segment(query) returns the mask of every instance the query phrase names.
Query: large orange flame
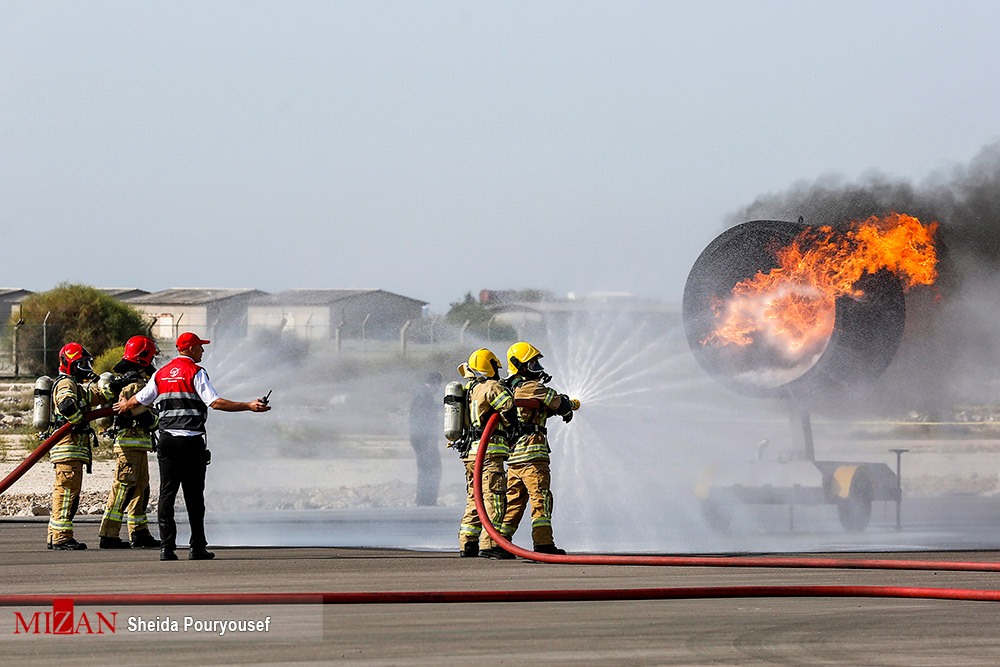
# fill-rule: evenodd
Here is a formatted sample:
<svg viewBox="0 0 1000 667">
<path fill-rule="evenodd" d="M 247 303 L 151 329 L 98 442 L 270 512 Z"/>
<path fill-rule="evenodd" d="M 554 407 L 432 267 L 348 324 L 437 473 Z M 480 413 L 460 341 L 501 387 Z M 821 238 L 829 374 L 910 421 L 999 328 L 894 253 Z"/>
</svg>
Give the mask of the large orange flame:
<svg viewBox="0 0 1000 667">
<path fill-rule="evenodd" d="M 846 230 L 837 231 L 828 226 L 806 229 L 787 246 L 774 251 L 779 266 L 766 273 L 761 272 L 735 285 L 729 299 L 719 299 L 712 305 L 718 325 L 702 344 L 746 346 L 755 343 L 766 345 L 793 362 L 822 353 L 833 330 L 836 298 L 847 296 L 858 299 L 864 295 L 854 285 L 864 274 L 887 270 L 897 275 L 906 291 L 915 286 L 933 284 L 937 276 L 937 254 L 933 240 L 939 223 L 923 224 L 913 216 L 893 212 L 883 217 L 873 216 L 863 221 L 852 222 Z"/>
</svg>

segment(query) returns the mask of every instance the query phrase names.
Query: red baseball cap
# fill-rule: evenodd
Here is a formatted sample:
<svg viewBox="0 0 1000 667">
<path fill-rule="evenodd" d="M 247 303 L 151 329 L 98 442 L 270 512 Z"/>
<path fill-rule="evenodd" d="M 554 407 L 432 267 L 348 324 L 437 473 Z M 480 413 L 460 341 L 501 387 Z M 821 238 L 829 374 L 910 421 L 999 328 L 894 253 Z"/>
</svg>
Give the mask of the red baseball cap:
<svg viewBox="0 0 1000 667">
<path fill-rule="evenodd" d="M 178 351 L 185 351 L 197 344 L 205 345 L 210 343 L 210 340 L 201 339 L 195 334 L 191 332 L 184 332 L 176 339 L 176 347 Z"/>
</svg>

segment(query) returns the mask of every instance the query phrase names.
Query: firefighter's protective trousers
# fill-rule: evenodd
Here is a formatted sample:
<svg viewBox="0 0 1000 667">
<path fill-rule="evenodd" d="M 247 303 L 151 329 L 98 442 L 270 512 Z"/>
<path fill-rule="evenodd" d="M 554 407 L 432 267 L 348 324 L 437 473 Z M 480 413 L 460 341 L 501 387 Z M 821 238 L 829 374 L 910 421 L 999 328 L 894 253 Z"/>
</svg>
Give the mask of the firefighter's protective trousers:
<svg viewBox="0 0 1000 667">
<path fill-rule="evenodd" d="M 54 462 L 55 476 L 52 497 L 52 504 L 48 526 L 47 537 L 48 544 L 55 545 L 61 544 L 73 538 L 73 520 L 78 509 L 82 485 L 84 462 L 77 460 Z"/>
<path fill-rule="evenodd" d="M 148 455 L 147 450 L 130 448 L 117 448 L 115 476 L 107 502 L 99 533 L 100 537 L 119 537 L 122 523 L 127 521 L 129 539 L 133 538 L 138 531 L 148 530 L 147 508 L 150 490 L 149 486 Z"/>
<path fill-rule="evenodd" d="M 498 530 L 504 517 L 506 506 L 506 491 L 507 481 L 504 466 L 506 455 L 494 456 L 486 455 L 483 464 L 483 500 L 491 522 Z M 474 489 L 474 460 L 465 460 L 467 490 L 467 506 L 460 525 L 459 538 L 460 548 L 470 542 L 478 541 L 480 550 L 490 549 L 498 545 L 482 528 L 482 524 L 476 508 Z"/>
<path fill-rule="evenodd" d="M 510 539 L 514 534 L 529 503 L 531 510 L 532 541 L 534 546 L 554 544 L 552 521 L 553 498 L 550 488 L 551 479 L 549 462 L 546 458 L 518 464 L 509 464 L 507 474 L 506 512 L 500 528 L 501 534 Z"/>
</svg>

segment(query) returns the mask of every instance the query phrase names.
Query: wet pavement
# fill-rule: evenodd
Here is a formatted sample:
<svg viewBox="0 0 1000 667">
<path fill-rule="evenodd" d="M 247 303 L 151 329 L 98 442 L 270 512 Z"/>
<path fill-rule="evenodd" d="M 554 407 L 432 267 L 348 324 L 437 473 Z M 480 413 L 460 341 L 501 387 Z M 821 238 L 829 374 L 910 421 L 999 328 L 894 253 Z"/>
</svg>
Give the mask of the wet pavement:
<svg viewBox="0 0 1000 667">
<path fill-rule="evenodd" d="M 443 665 L 495 664 L 600 665 L 1000 665 L 1000 641 L 996 640 L 997 603 L 913 599 L 804 597 L 578 602 L 347 604 L 164 605 L 151 599 L 140 605 L 111 604 L 75 605 L 76 635 L 44 633 L 45 614 L 56 615 L 51 602 L 0 607 L 0 641 L 6 665 L 31 661 L 102 665 L 125 663 L 237 665 L 258 664 Z M 1000 574 L 978 572 L 566 565 L 460 558 L 452 551 L 350 547 L 216 547 L 216 560 L 197 561 L 159 562 L 157 550 L 56 552 L 44 550 L 44 521 L 5 518 L 0 525 L 0 595 L 29 594 L 75 597 L 88 594 L 562 590 L 761 585 L 852 585 L 1000 589 Z M 407 516 L 380 522 L 363 512 L 355 517 L 317 516 L 290 521 L 300 532 L 378 542 Z M 1000 557 L 995 551 L 913 551 L 898 557 L 992 562 Z M 97 522 L 79 522 L 76 537 L 97 546 Z M 423 513 L 429 525 L 441 523 L 442 535 L 453 532 L 453 523 L 433 512 Z M 902 532 L 915 548 L 936 531 Z M 222 531 L 219 515 L 208 528 L 213 541 Z M 242 527 L 244 537 L 254 535 L 253 523 L 228 522 Z M 832 551 L 837 558 L 860 557 L 843 548 Z M 29 633 L 33 617 L 39 620 L 39 634 Z M 114 618 L 114 633 L 99 621 Z M 842 533 L 827 538 L 848 541 Z"/>
</svg>

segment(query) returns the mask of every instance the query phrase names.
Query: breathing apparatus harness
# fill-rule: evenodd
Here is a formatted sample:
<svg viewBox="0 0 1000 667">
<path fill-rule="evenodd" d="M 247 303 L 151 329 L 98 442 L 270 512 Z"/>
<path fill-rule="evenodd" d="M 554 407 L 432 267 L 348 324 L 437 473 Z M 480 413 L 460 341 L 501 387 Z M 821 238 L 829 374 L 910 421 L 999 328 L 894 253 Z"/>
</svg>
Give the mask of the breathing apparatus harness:
<svg viewBox="0 0 1000 667">
<path fill-rule="evenodd" d="M 50 434 L 63 425 L 70 422 L 69 417 L 81 411 L 81 407 L 77 401 L 64 401 L 58 410 L 50 410 L 49 428 L 44 432 L 39 432 L 39 437 L 44 437 Z M 71 430 L 73 437 L 85 439 L 87 452 L 86 469 L 87 474 L 92 474 L 93 450 L 97 436 L 89 421 L 82 419 L 81 423 L 72 423 Z M 69 380 L 73 381 L 79 388 L 83 387 L 84 379 L 79 379 L 74 375 L 60 373 L 51 388 L 51 399 L 54 405 L 57 386 L 62 382 Z M 89 373 L 89 377 L 93 377 L 93 373 Z"/>
<path fill-rule="evenodd" d="M 471 376 L 464 385 L 456 381 L 448 384 L 443 402 L 445 406 L 445 436 L 449 441 L 447 446 L 455 449 L 462 459 L 467 457 L 473 445 L 481 439 L 484 431 L 484 426 L 477 428 L 470 423 L 469 416 L 468 395 L 473 385 L 485 382 L 490 378 L 484 374 L 473 369 L 466 367 Z M 510 437 L 515 441 L 520 435 L 519 429 L 522 425 L 517 417 L 516 407 L 511 407 L 508 413 L 504 415 Z M 506 386 L 506 382 L 498 377 L 497 380 Z"/>
<path fill-rule="evenodd" d="M 120 431 L 130 428 L 139 427 L 149 432 L 152 438 L 153 451 L 156 451 L 156 443 L 154 433 L 157 419 L 155 414 L 151 411 L 146 411 L 134 416 L 127 413 L 115 414 L 110 427 L 101 433 L 114 441 L 117 437 Z M 144 384 L 149 380 L 149 376 L 139 367 L 135 367 L 117 375 L 107 374 L 109 378 L 102 378 L 106 382 L 112 393 L 116 398 L 120 396 L 123 389 L 130 384 L 138 382 Z"/>
</svg>

